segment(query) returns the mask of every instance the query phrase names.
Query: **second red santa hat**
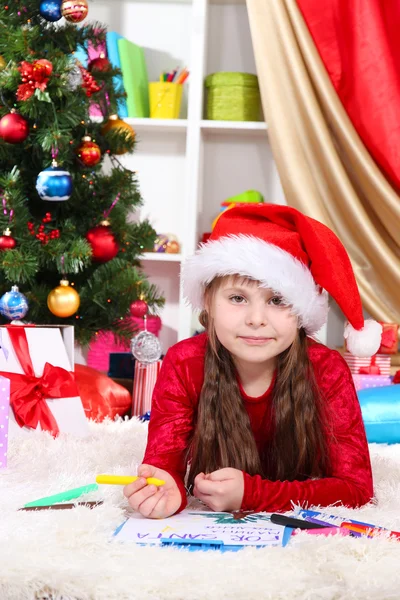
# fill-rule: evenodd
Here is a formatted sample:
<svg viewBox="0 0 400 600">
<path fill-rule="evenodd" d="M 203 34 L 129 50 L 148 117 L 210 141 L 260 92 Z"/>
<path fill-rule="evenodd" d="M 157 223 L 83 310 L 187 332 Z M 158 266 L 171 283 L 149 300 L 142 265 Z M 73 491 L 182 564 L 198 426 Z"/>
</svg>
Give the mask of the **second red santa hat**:
<svg viewBox="0 0 400 600">
<path fill-rule="evenodd" d="M 307 334 L 313 335 L 326 323 L 328 312 L 328 293 L 334 298 L 348 321 L 344 332 L 348 350 L 354 355 L 362 357 L 371 356 L 377 352 L 381 343 L 382 325 L 372 320 L 364 320 L 360 295 L 348 254 L 338 238 L 328 227 L 290 207 L 270 204 L 258 205 L 247 205 L 226 210 L 221 214 L 209 239 L 182 267 L 183 291 L 193 308 L 204 309 L 204 289 L 215 277 L 237 274 L 259 281 L 262 286 L 281 294 L 291 306 L 293 313 L 299 316 L 299 325 L 305 328 Z"/>
</svg>

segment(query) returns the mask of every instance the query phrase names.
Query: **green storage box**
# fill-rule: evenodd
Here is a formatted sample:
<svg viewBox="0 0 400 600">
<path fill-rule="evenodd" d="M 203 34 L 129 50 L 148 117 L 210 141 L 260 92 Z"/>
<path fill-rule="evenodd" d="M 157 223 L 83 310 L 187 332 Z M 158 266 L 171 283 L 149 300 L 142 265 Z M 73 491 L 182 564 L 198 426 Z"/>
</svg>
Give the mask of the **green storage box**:
<svg viewBox="0 0 400 600">
<path fill-rule="evenodd" d="M 212 120 L 251 121 L 260 121 L 261 106 L 260 95 L 257 76 L 252 74 L 235 72 L 220 72 L 208 75 L 205 80 L 205 84 L 207 91 L 207 99 L 206 118 Z"/>
</svg>

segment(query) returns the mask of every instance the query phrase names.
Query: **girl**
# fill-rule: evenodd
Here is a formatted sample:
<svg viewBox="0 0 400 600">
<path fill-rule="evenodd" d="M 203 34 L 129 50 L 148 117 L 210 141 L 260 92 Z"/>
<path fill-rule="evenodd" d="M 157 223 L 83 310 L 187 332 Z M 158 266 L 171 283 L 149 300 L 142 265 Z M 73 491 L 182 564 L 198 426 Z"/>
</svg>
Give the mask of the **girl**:
<svg viewBox="0 0 400 600">
<path fill-rule="evenodd" d="M 187 483 L 194 495 L 215 511 L 247 510 L 274 511 L 292 509 L 292 504 L 323 505 L 341 503 L 350 507 L 359 506 L 371 500 L 373 493 L 370 459 L 360 408 L 350 372 L 340 354 L 313 340 L 312 336 L 327 322 L 328 292 L 338 302 L 349 322 L 345 330 L 348 350 L 357 356 L 370 356 L 379 349 L 382 328 L 377 322 L 363 320 L 361 301 L 348 255 L 338 238 L 326 226 L 289 207 L 264 204 L 233 208 L 222 213 L 209 240 L 182 268 L 184 293 L 194 308 L 201 309 L 200 319 L 207 332 L 176 344 L 167 353 L 154 391 L 146 452 L 138 472 L 141 478 L 123 489 L 131 506 L 145 517 L 162 519 L 182 510 L 186 504 L 185 475 L 189 464 Z M 146 484 L 146 476 L 166 480 L 161 488 Z"/>
</svg>

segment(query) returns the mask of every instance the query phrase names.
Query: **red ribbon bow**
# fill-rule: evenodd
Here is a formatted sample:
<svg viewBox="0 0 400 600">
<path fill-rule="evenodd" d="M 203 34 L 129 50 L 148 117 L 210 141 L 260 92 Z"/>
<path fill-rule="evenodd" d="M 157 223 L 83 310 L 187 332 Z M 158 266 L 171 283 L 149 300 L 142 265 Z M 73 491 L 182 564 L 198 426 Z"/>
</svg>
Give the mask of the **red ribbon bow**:
<svg viewBox="0 0 400 600">
<path fill-rule="evenodd" d="M 382 336 L 381 343 L 381 347 L 389 348 L 390 349 L 394 347 L 397 341 L 397 336 L 394 331 L 393 329 L 384 329 Z"/>
<path fill-rule="evenodd" d="M 359 374 L 361 374 L 380 375 L 381 372 L 379 367 L 376 363 L 376 357 L 375 355 L 371 357 L 371 361 L 369 366 L 367 367 L 360 367 L 359 370 Z"/>
<path fill-rule="evenodd" d="M 50 431 L 55 437 L 59 432 L 58 425 L 47 404 L 46 399 L 52 399 L 78 396 L 74 374 L 62 368 L 46 363 L 41 377 L 36 378 L 30 356 L 28 344 L 24 327 L 20 326 L 9 326 L 7 328 L 12 345 L 25 374 L 2 372 L 0 374 L 11 380 L 11 394 L 10 403 L 13 409 L 16 421 L 20 427 L 26 426 L 35 429 L 40 422 L 42 430 Z"/>
</svg>

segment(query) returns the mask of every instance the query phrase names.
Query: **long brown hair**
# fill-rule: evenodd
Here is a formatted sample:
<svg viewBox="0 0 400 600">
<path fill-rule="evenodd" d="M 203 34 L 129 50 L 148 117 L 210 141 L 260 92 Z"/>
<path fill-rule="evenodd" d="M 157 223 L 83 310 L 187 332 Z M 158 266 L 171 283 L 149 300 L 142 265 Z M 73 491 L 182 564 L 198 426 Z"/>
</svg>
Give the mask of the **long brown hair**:
<svg viewBox="0 0 400 600">
<path fill-rule="evenodd" d="M 195 476 L 201 472 L 208 473 L 223 467 L 237 468 L 252 475 L 259 474 L 271 480 L 303 480 L 310 477 L 318 477 L 326 475 L 329 469 L 324 432 L 325 427 L 322 398 L 319 394 L 312 365 L 307 352 L 308 344 L 305 330 L 301 328 L 291 346 L 277 357 L 277 374 L 273 392 L 273 437 L 269 444 L 265 446 L 260 457 L 252 431 L 249 418 L 240 393 L 234 364 L 231 354 L 219 341 L 216 335 L 212 317 L 204 310 L 199 317 L 208 334 L 204 371 L 204 380 L 198 404 L 195 429 L 190 449 L 190 469 L 188 479 L 189 489 L 193 484 Z M 221 277 L 213 280 L 206 290 L 206 298 L 210 304 L 213 295 L 225 278 Z"/>
</svg>

